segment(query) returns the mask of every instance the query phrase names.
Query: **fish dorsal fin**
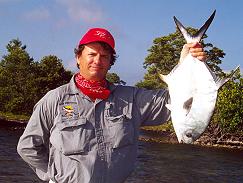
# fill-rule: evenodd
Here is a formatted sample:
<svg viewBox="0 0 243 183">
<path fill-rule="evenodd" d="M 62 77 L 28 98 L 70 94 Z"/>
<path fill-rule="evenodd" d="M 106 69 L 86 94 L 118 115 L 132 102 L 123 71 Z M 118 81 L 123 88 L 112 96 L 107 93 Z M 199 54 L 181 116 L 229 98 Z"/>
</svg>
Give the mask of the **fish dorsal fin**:
<svg viewBox="0 0 243 183">
<path fill-rule="evenodd" d="M 187 112 L 187 114 L 188 114 L 191 108 L 193 100 L 193 97 L 190 98 L 184 102 L 183 107 Z"/>
<path fill-rule="evenodd" d="M 186 29 L 178 19 L 174 16 L 174 20 L 177 27 L 180 31 L 184 37 L 187 42 L 187 43 L 196 42 L 200 42 L 200 41 L 210 25 L 214 18 L 216 11 L 216 9 L 205 23 L 199 30 L 195 35 L 192 35 L 188 33 Z"/>
<path fill-rule="evenodd" d="M 232 73 L 226 77 L 222 78 L 217 78 L 216 81 L 215 80 L 218 89 L 221 87 L 232 78 L 235 74 L 240 68 L 240 66 L 238 66 L 232 71 L 234 72 L 230 72 Z"/>
<path fill-rule="evenodd" d="M 168 75 L 159 74 L 160 79 L 166 83 L 167 85 L 168 83 Z"/>
</svg>

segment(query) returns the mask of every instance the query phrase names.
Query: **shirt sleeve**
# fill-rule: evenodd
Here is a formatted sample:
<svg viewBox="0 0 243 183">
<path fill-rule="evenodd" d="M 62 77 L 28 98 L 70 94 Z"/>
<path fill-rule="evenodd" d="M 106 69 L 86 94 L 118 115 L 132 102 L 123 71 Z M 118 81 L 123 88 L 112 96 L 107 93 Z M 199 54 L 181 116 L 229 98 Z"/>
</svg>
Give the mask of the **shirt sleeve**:
<svg viewBox="0 0 243 183">
<path fill-rule="evenodd" d="M 137 89 L 135 96 L 136 105 L 140 113 L 141 117 L 141 126 L 149 126 L 158 125 L 162 124 L 166 122 L 170 119 L 170 113 L 169 109 L 165 106 L 170 102 L 169 92 L 165 89 L 155 90 Z"/>
<path fill-rule="evenodd" d="M 17 146 L 17 150 L 19 154 L 25 162 L 27 162 L 37 175 L 39 178 L 45 181 L 49 181 L 49 177 L 47 172 L 49 152 L 49 136 L 50 132 L 49 131 L 51 127 L 52 120 L 51 113 L 51 107 L 47 108 L 48 104 L 46 99 L 41 99 L 35 106 L 31 117 L 22 136 L 20 138 Z"/>
</svg>

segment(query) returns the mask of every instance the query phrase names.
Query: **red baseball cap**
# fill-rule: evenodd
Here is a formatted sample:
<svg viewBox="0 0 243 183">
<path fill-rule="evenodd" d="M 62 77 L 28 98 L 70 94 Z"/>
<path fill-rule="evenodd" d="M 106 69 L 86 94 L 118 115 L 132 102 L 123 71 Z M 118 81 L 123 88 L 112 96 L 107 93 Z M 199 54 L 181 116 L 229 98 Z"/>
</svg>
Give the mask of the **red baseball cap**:
<svg viewBox="0 0 243 183">
<path fill-rule="evenodd" d="M 105 29 L 101 28 L 91 28 L 93 29 L 89 29 L 84 35 L 81 39 L 79 43 L 79 45 L 86 44 L 93 42 L 95 42 L 99 41 L 107 43 L 113 50 L 115 54 L 115 41 L 113 37 L 109 31 Z"/>
</svg>

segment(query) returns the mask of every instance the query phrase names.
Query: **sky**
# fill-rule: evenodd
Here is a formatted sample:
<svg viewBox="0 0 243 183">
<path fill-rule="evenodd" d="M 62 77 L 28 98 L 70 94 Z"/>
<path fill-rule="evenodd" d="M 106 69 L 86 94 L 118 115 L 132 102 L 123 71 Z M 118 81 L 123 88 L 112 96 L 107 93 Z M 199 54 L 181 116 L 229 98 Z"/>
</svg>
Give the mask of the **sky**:
<svg viewBox="0 0 243 183">
<path fill-rule="evenodd" d="M 119 1 L 105 0 L 0 0 L 0 58 L 7 53 L 6 46 L 10 40 L 18 38 L 22 43 L 27 46 L 27 51 L 35 61 L 40 61 L 44 56 L 51 55 L 55 55 L 63 61 L 65 68 L 74 72 L 78 72 L 73 51 L 82 36 L 89 28 L 98 27 L 102 27 L 108 29 L 114 36 L 116 43 L 116 50 L 118 58 L 115 64 L 109 72 L 115 72 L 129 85 L 133 85 L 142 80 L 146 71 L 143 67 L 144 60 L 149 53 L 148 50 L 153 44 L 153 39 L 175 32 L 176 28 L 172 16 L 176 16 L 184 25 L 196 28 L 200 28 L 215 9 L 217 11 L 213 22 L 206 33 L 209 37 L 204 41 L 211 43 L 225 52 L 226 56 L 222 59 L 223 63 L 220 66 L 224 71 L 230 71 L 238 65 L 243 65 L 243 0 L 188 0 L 184 1 L 174 0 L 123 0 Z"/>
</svg>

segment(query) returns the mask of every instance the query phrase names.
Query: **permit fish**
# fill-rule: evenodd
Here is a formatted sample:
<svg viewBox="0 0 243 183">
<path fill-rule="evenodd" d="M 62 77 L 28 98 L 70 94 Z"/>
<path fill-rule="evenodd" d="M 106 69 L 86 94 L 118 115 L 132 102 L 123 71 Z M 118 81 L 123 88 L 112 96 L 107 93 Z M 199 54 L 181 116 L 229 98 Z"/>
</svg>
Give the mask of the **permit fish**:
<svg viewBox="0 0 243 183">
<path fill-rule="evenodd" d="M 216 77 L 214 73 L 210 69 L 205 62 L 200 61 L 196 58 L 192 57 L 190 53 L 183 57 L 182 56 L 179 62 L 172 70 L 167 76 L 160 74 L 160 78 L 167 84 L 171 100 L 167 107 L 171 112 L 171 117 L 173 126 L 179 143 L 184 143 L 188 144 L 192 143 L 200 137 L 200 136 L 205 130 L 208 125 L 214 110 L 216 102 L 217 97 L 218 89 L 231 78 L 238 68 L 229 76 L 221 79 Z M 216 11 L 215 10 L 210 17 L 194 36 L 189 34 L 184 26 L 174 16 L 174 20 L 178 28 L 184 37 L 187 43 L 201 42 L 200 41 L 214 18 Z"/>
</svg>

